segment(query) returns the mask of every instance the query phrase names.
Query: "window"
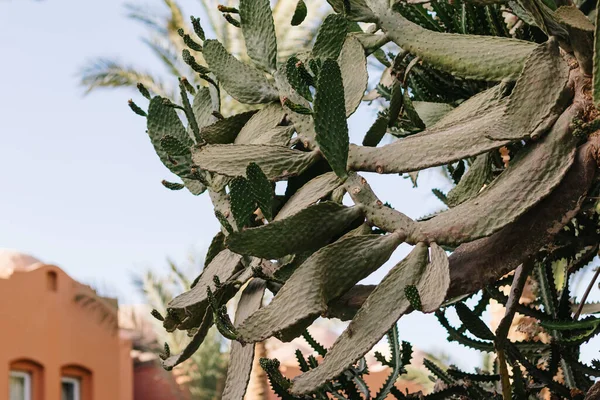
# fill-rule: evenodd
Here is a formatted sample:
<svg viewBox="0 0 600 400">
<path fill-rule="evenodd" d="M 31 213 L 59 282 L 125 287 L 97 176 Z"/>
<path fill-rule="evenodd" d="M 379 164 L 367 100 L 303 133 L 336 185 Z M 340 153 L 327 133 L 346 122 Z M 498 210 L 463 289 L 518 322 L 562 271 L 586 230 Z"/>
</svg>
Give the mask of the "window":
<svg viewBox="0 0 600 400">
<path fill-rule="evenodd" d="M 18 371 L 10 371 L 9 390 L 9 400 L 31 400 L 31 376 L 29 373 Z"/>
<path fill-rule="evenodd" d="M 29 359 L 17 359 L 10 362 L 9 367 L 9 400 L 44 400 L 44 367 L 36 361 Z"/>
<path fill-rule="evenodd" d="M 61 400 L 80 400 L 81 397 L 80 380 L 75 378 L 63 377 L 61 380 Z"/>
<path fill-rule="evenodd" d="M 57 291 L 58 287 L 58 277 L 56 272 L 54 271 L 48 271 L 47 274 L 47 286 L 48 290 L 55 292 Z"/>
<path fill-rule="evenodd" d="M 92 371 L 80 365 L 66 365 L 61 368 L 61 400 L 98 400 L 93 397 L 92 379 Z"/>
</svg>

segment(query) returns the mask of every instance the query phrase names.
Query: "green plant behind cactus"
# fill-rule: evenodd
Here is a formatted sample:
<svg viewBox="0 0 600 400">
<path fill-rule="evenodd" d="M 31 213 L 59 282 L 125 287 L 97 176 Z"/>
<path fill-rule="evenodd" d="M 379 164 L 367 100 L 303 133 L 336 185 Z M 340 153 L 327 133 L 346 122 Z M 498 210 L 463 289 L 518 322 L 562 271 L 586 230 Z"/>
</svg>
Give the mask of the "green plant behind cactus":
<svg viewBox="0 0 600 400">
<path fill-rule="evenodd" d="M 213 325 L 234 342 L 223 399 L 242 399 L 250 372 L 254 344 L 274 336 L 286 342 L 301 335 L 319 315 L 351 321 L 320 363 L 299 360 L 304 373 L 291 381 L 279 374 L 276 361 L 262 360 L 275 391 L 284 399 L 366 397 L 360 376 L 360 360 L 385 334 L 396 336 L 395 323 L 408 312 L 435 313 L 453 341 L 497 355 L 496 373 L 471 373 L 425 364 L 446 388 L 425 398 L 529 398 L 544 388 L 563 398 L 582 398 L 599 374 L 598 365 L 586 366 L 579 361 L 579 346 L 600 332 L 595 316 L 580 320 L 569 295 L 568 280 L 598 250 L 596 160 L 600 143 L 594 98 L 600 99 L 600 73 L 594 73 L 600 61 L 594 50 L 595 25 L 576 7 L 550 0 L 484 1 L 473 2 L 433 0 L 425 5 L 383 0 L 329 0 L 335 12 L 322 23 L 311 51 L 302 51 L 281 61 L 272 11 L 268 1 L 241 0 L 237 9 L 227 9 L 230 23 L 241 29 L 251 60 L 239 61 L 218 40 L 206 38 L 197 19 L 187 45 L 201 53 L 208 67 L 196 67 L 200 84 L 195 87 L 182 80 L 180 103 L 152 94 L 148 111 L 132 103 L 132 109 L 147 119 L 148 134 L 162 162 L 183 181 L 164 185 L 173 191 L 185 187 L 195 194 L 208 192 L 222 227 L 210 246 L 206 268 L 190 289 L 171 300 L 163 317 L 166 331 L 186 330 L 192 339 L 183 352 L 164 357 L 167 370 L 183 362 L 197 350 Z M 457 186 L 449 193 L 436 192 L 450 209 L 416 222 L 378 198 L 361 172 L 388 174 L 390 180 L 438 165 L 446 168 Z M 383 102 L 361 146 L 349 143 L 347 118 L 354 113 L 363 98 Z M 507 336 L 516 311 L 536 319 L 551 340 L 515 343 Z M 393 369 L 389 380 L 376 397 L 417 398 L 400 392 L 392 386 L 407 364 L 410 350 L 392 348 L 392 361 L 381 359 Z M 402 242 L 414 246 L 409 255 L 390 270 L 377 287 L 356 284 L 384 264 Z M 495 333 L 479 318 L 492 297 L 506 305 L 506 314 Z M 252 110 L 243 114 L 223 115 L 218 101 L 223 91 Z M 531 271 L 538 288 L 536 306 L 519 305 L 520 294 Z M 371 57 L 386 66 L 378 86 L 365 95 L 369 80 L 367 62 Z M 242 289 L 235 317 L 232 321 L 223 306 Z M 450 326 L 444 313 L 454 307 L 462 321 L 459 327 Z M 560 286 L 554 280 L 554 268 L 569 262 Z M 484 295 L 473 311 L 463 302 L 480 291 Z M 301 26 L 306 4 L 300 3 L 291 22 Z M 260 308 L 265 289 L 276 295 L 271 302 Z M 400 138 L 389 144 L 377 146 L 386 133 Z M 285 194 L 274 194 L 275 182 L 287 182 Z M 512 293 L 507 297 L 497 288 L 510 284 Z M 354 205 L 341 204 L 346 193 Z M 515 269 L 514 277 L 501 278 Z"/>
</svg>

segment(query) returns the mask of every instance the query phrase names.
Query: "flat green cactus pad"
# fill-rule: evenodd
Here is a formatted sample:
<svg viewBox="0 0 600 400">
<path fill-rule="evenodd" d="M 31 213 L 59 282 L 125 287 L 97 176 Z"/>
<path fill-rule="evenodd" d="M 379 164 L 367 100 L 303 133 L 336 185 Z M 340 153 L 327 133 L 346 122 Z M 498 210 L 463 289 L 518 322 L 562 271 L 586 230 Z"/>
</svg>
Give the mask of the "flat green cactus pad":
<svg viewBox="0 0 600 400">
<path fill-rule="evenodd" d="M 254 345 L 250 345 L 242 346 L 242 344 L 236 341 L 232 341 L 230 353 L 230 362 L 228 367 L 227 376 L 221 399 L 224 400 L 238 400 L 243 399 L 247 389 L 247 385 L 250 378 L 255 352 Z M 242 293 L 235 317 L 235 325 L 239 326 L 242 322 L 260 308 L 263 296 L 266 286 L 265 282 L 259 279 L 255 279 L 249 283 Z"/>
<path fill-rule="evenodd" d="M 410 302 L 406 297 L 404 288 L 414 284 L 418 290 L 423 308 L 429 311 L 436 309 L 443 302 L 450 283 L 448 259 L 443 249 L 433 243 L 431 249 L 431 259 L 428 264 L 428 248 L 420 242 L 405 259 L 391 269 L 374 291 L 370 295 L 355 316 L 348 327 L 336 341 L 319 366 L 301 375 L 294 380 L 292 390 L 293 394 L 303 394 L 313 391 L 327 381 L 338 375 L 369 351 L 410 307 Z"/>
<path fill-rule="evenodd" d="M 237 176 L 229 183 L 230 191 L 229 195 L 230 197 L 231 210 L 238 230 L 241 230 L 250 223 L 253 214 L 256 208 L 256 202 L 251 189 L 251 183 L 245 177 Z"/>
<path fill-rule="evenodd" d="M 458 123 L 438 128 L 437 124 L 429 130 L 408 137 L 379 148 L 370 147 L 350 146 L 348 161 L 348 167 L 354 170 L 384 173 L 397 173 L 415 171 L 439 165 L 444 165 L 454 161 L 477 155 L 508 144 L 509 140 L 494 140 L 489 137 L 502 126 L 500 122 L 504 113 L 505 101 L 499 101 L 496 107 Z M 459 107 L 455 110 L 460 113 Z M 423 149 L 428 149 L 424 153 Z"/>
<path fill-rule="evenodd" d="M 473 96 L 443 116 L 433 125 L 436 129 L 440 129 L 489 112 L 503 102 L 503 98 L 505 98 L 508 91 L 508 85 L 500 83 Z"/>
<path fill-rule="evenodd" d="M 383 116 L 378 116 L 372 126 L 370 127 L 365 136 L 362 143 L 363 146 L 372 147 L 376 147 L 387 132 L 388 124 L 388 119 Z"/>
<path fill-rule="evenodd" d="M 595 28 L 594 25 L 587 16 L 583 13 L 575 6 L 561 6 L 554 12 L 554 16 L 561 22 L 573 28 L 578 29 L 582 31 L 593 32 Z"/>
<path fill-rule="evenodd" d="M 549 40 L 548 42 L 539 46 L 531 53 L 507 103 L 505 120 L 514 128 L 496 132 L 498 139 L 521 139 L 524 133 L 536 137 L 545 132 L 556 120 L 572 97 L 572 90 L 566 87 L 569 79 L 570 66 L 560 55 L 558 44 L 556 40 Z"/>
<path fill-rule="evenodd" d="M 300 25 L 305 19 L 308 13 L 308 10 L 306 4 L 303 0 L 298 0 L 293 16 L 291 21 L 291 25 L 294 26 Z"/>
<path fill-rule="evenodd" d="M 476 196 L 492 178 L 492 167 L 490 153 L 478 156 L 468 170 L 461 179 L 458 185 L 451 190 L 447 196 L 447 205 L 453 207 L 467 200 Z"/>
<path fill-rule="evenodd" d="M 302 210 L 327 196 L 334 190 L 342 184 L 342 183 L 332 171 L 318 176 L 308 182 L 299 189 L 294 194 L 285 204 L 281 209 L 275 218 L 276 220 L 283 219 Z"/>
<path fill-rule="evenodd" d="M 346 114 L 347 117 L 353 114 L 360 104 L 367 88 L 368 81 L 367 62 L 364 49 L 358 40 L 352 36 L 348 36 L 345 41 L 338 58 L 338 64 L 340 68 L 343 83 Z"/>
<path fill-rule="evenodd" d="M 231 145 L 208 145 L 198 149 L 194 149 L 192 157 L 194 162 L 202 168 L 212 172 L 232 177 L 245 175 L 247 165 L 252 162 L 257 163 L 270 180 L 279 180 L 302 173 L 307 168 L 320 157 L 317 152 L 305 152 L 291 149 L 282 146 L 262 145 Z"/>
<path fill-rule="evenodd" d="M 168 308 L 184 318 L 186 308 L 203 309 L 207 307 L 207 286 L 214 292 L 217 290 L 213 279 L 216 275 L 224 284 L 241 266 L 241 256 L 228 250 L 222 250 L 204 269 L 198 281 L 194 287 L 188 291 L 176 297 L 168 304 Z"/>
<path fill-rule="evenodd" d="M 323 64 L 319 76 L 317 84 L 316 97 L 314 104 L 314 116 L 316 136 L 317 143 L 334 171 L 340 178 L 344 178 L 347 174 L 346 167 L 348 156 L 349 141 L 344 94 L 344 89 L 341 72 L 337 63 L 332 60 L 326 60 Z"/>
<path fill-rule="evenodd" d="M 193 145 L 193 141 L 178 116 L 174 108 L 167 106 L 163 97 L 155 96 L 150 102 L 147 120 L 147 131 L 156 152 L 163 164 L 172 172 L 180 177 L 190 192 L 197 195 L 201 193 L 205 190 L 205 186 L 201 183 L 190 178 L 192 164 L 191 153 L 188 151 L 178 151 L 178 155 L 170 155 L 163 147 L 162 142 L 163 138 L 167 135 L 182 146 L 188 149 Z"/>
<path fill-rule="evenodd" d="M 430 240 L 449 245 L 471 241 L 478 238 L 490 235 L 515 220 L 549 194 L 561 181 L 574 161 L 577 139 L 570 133 L 569 126 L 572 117 L 571 113 L 564 113 L 544 140 L 533 145 L 514 160 L 504 172 L 477 196 L 429 220 L 419 223 L 424 236 Z"/>
<path fill-rule="evenodd" d="M 277 57 L 277 43 L 273 18 L 269 0 L 240 0 L 239 8 L 241 28 L 243 33 L 247 51 L 250 58 L 267 71 L 273 71 L 276 69 Z"/>
<path fill-rule="evenodd" d="M 215 122 L 202 128 L 200 132 L 202 138 L 209 144 L 226 144 L 234 142 L 242 129 L 256 112 L 254 110 L 237 114 L 227 118 Z"/>
<path fill-rule="evenodd" d="M 314 142 L 316 135 L 313 117 L 310 115 L 305 115 L 296 113 L 286 107 L 283 108 L 288 112 L 287 117 L 293 124 L 297 132 L 300 139 L 304 141 Z M 310 107 L 309 101 L 303 97 L 293 88 L 288 79 L 287 74 L 287 66 L 283 66 L 275 73 L 274 77 L 281 96 L 282 98 L 286 98 L 296 104 L 306 107 Z"/>
<path fill-rule="evenodd" d="M 265 218 L 270 221 L 273 218 L 272 211 L 274 196 L 273 188 L 271 183 L 256 163 L 250 163 L 247 168 L 246 175 L 250 185 L 250 190 L 253 197 Z"/>
<path fill-rule="evenodd" d="M 211 114 L 215 111 L 219 111 L 215 105 L 209 88 L 203 87 L 197 90 L 192 103 L 192 108 L 199 130 L 217 121 L 217 118 Z"/>
<path fill-rule="evenodd" d="M 348 22 L 342 15 L 332 14 L 326 17 L 319 29 L 315 43 L 312 52 L 313 57 L 323 59 L 321 60 L 330 59 L 337 60 L 345 40 L 346 35 L 348 31 Z"/>
<path fill-rule="evenodd" d="M 402 241 L 398 235 L 379 236 L 374 234 L 346 238 L 323 248 L 315 253 L 296 270 L 277 294 L 271 303 L 248 318 L 239 328 L 240 341 L 253 342 L 261 341 L 302 321 L 317 316 L 325 311 L 327 302 L 341 295 L 359 281 L 381 266 L 390 256 L 393 251 Z M 304 282 L 313 282 L 307 286 Z"/>
<path fill-rule="evenodd" d="M 203 314 L 202 321 L 191 341 L 189 342 L 181 353 L 173 355 L 162 361 L 162 364 L 165 369 L 169 370 L 190 358 L 198 349 L 204 340 L 209 330 L 213 323 L 213 317 L 211 309 L 207 309 Z"/>
<path fill-rule="evenodd" d="M 217 77 L 227 92 L 238 101 L 250 104 L 278 101 L 279 95 L 277 91 L 268 81 L 266 77 L 262 72 L 251 66 L 241 62 L 226 51 L 222 44 L 215 40 L 205 40 L 204 45 L 203 54 L 211 70 Z"/>
<path fill-rule="evenodd" d="M 243 127 L 235 139 L 235 144 L 251 144 L 256 143 L 256 140 L 264 134 L 264 132 L 274 128 L 283 121 L 286 112 L 278 102 L 276 103 L 272 103 L 266 106 L 255 114 L 250 119 Z"/>
<path fill-rule="evenodd" d="M 487 36 L 462 35 L 430 31 L 406 19 L 400 14 L 389 9 L 385 3 L 378 0 L 367 0 L 366 4 L 370 6 L 380 23 L 383 30 L 403 49 L 409 51 L 431 65 L 465 78 L 498 81 L 505 79 L 515 80 L 519 75 L 527 58 L 536 45 L 530 42 L 513 39 Z"/>
<path fill-rule="evenodd" d="M 417 113 L 427 128 L 431 127 L 441 120 L 447 114 L 454 110 L 454 108 L 451 104 L 430 102 L 414 101 L 413 105 Z"/>
<path fill-rule="evenodd" d="M 359 207 L 347 207 L 331 202 L 324 202 L 307 207 L 295 214 L 260 227 L 247 229 L 229 236 L 226 242 L 228 248 L 236 253 L 255 256 L 267 259 L 276 259 L 289 254 L 293 254 L 309 250 L 315 250 L 322 246 L 335 235 L 339 233 L 351 223 L 361 216 L 362 212 Z M 320 229 L 315 229 L 316 225 Z"/>
</svg>

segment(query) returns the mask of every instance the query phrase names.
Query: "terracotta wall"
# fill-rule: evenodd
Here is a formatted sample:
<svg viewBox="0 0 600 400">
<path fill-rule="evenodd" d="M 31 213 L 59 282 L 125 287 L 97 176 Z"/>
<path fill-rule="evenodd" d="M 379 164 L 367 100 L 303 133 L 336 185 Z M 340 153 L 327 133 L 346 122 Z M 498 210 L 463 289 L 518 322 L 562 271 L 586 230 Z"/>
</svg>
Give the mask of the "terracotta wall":
<svg viewBox="0 0 600 400">
<path fill-rule="evenodd" d="M 131 357 L 132 341 L 128 338 L 121 336 L 119 343 L 119 380 L 120 390 L 118 400 L 133 400 L 133 378 L 134 373 L 133 366 L 133 361 Z"/>
<path fill-rule="evenodd" d="M 39 381 L 33 389 L 33 400 L 60 400 L 60 373 L 81 374 L 82 381 L 87 387 L 83 389 L 84 400 L 132 400 L 132 368 L 129 353 L 132 344 L 127 339 L 121 339 L 112 321 L 116 321 L 116 314 L 101 322 L 100 318 L 110 307 L 93 309 L 90 305 L 86 307 L 74 300 L 79 293 L 92 293 L 90 289 L 73 280 L 58 267 L 51 265 L 42 265 L 31 271 L 14 271 L 8 279 L 0 279 L 0 388 L 0 399 L 4 398 L 8 391 L 9 365 L 16 361 L 38 365 L 43 372 L 34 378 Z"/>
</svg>

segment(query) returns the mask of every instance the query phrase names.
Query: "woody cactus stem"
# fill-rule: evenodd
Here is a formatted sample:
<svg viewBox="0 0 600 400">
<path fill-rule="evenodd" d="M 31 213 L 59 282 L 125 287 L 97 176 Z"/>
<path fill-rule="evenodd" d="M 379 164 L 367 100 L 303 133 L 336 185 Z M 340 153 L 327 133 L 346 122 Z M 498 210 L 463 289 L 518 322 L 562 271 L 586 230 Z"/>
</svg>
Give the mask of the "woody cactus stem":
<svg viewBox="0 0 600 400">
<path fill-rule="evenodd" d="M 597 69 L 600 58 L 588 44 L 592 34 L 587 17 L 574 7 L 551 9 L 539 0 L 522 4 L 515 13 L 523 19 L 515 26 L 505 26 L 501 8 L 493 2 L 461 3 L 462 11 L 444 0 L 434 2 L 435 18 L 420 5 L 390 4 L 385 0 L 329 0 L 335 11 L 321 25 L 313 48 L 283 60 L 279 57 L 272 12 L 268 0 L 240 0 L 235 22 L 242 29 L 250 62 L 238 61 L 218 41 L 206 38 L 198 20 L 194 20 L 198 39 L 185 41 L 194 51 L 201 52 L 209 67 L 198 71 L 211 87 L 189 88 L 182 79 L 182 106 L 145 92 L 151 103 L 147 111 L 131 102 L 134 112 L 147 118 L 148 133 L 160 160 L 183 181 L 164 185 L 172 190 L 186 188 L 196 195 L 208 191 L 221 227 L 210 247 L 205 270 L 190 290 L 171 300 L 163 322 L 166 330 L 187 330 L 194 339 L 182 354 L 168 356 L 163 362 L 168 369 L 184 361 L 200 345 L 208 328 L 215 323 L 237 343 L 231 353 L 239 355 L 232 364 L 223 398 L 240 399 L 244 396 L 253 358 L 252 344 L 274 336 L 286 341 L 298 336 L 321 314 L 353 320 L 319 365 L 302 360 L 305 372 L 292 382 L 274 372 L 275 361 L 264 362 L 278 389 L 290 398 L 336 389 L 337 382 L 350 392 L 347 376 L 362 387 L 358 375 L 348 372 L 408 311 L 434 312 L 450 301 L 474 293 L 519 266 L 526 259 L 557 257 L 556 235 L 575 243 L 582 239 L 562 230 L 576 216 L 593 214 L 585 198 L 594 185 L 600 142 L 592 96 L 600 100 L 600 77 L 589 78 L 589 58 Z M 445 199 L 450 208 L 428 219 L 415 221 L 378 198 L 361 171 L 394 175 L 445 165 L 458 185 Z M 362 146 L 350 144 L 348 120 L 364 98 L 390 100 L 389 107 L 380 111 Z M 378 286 L 364 287 L 356 284 L 386 262 L 401 242 L 415 246 L 410 254 L 388 273 Z M 385 72 L 380 85 L 365 97 L 368 84 L 367 56 L 391 67 L 392 73 Z M 221 90 L 248 107 L 249 111 L 223 117 L 220 107 Z M 224 306 L 248 281 L 233 325 Z M 491 343 L 479 344 L 451 328 L 438 311 L 438 317 L 454 338 L 483 349 L 494 349 Z M 381 47 L 392 41 L 390 49 L 403 52 L 391 64 Z M 301 1 L 291 22 L 301 24 L 308 5 Z M 486 390 L 462 387 L 447 390 L 480 396 Z M 389 145 L 375 146 L 386 133 L 400 138 Z M 272 302 L 261 308 L 262 295 L 267 289 L 276 294 Z M 274 194 L 276 181 L 287 183 L 285 195 Z M 527 369 L 533 379 L 553 380 L 538 371 Z M 520 358 L 527 348 L 518 345 L 510 353 Z M 510 160 L 501 161 L 499 148 L 507 149 Z M 375 23 L 364 32 L 355 21 Z M 521 358 L 508 361 L 530 366 L 536 364 Z M 519 385 L 515 377 L 515 394 L 530 390 Z M 341 204 L 346 192 L 355 205 Z M 184 110 L 187 127 L 175 111 Z M 571 244 L 576 258 L 579 244 Z M 563 363 L 573 358 L 561 353 Z M 472 315 L 460 306 L 464 317 Z"/>
</svg>

